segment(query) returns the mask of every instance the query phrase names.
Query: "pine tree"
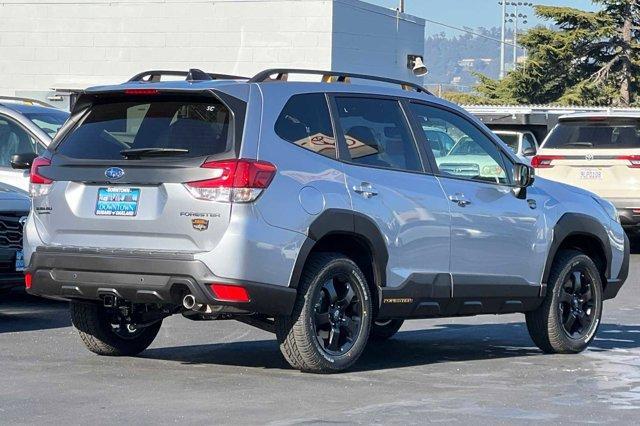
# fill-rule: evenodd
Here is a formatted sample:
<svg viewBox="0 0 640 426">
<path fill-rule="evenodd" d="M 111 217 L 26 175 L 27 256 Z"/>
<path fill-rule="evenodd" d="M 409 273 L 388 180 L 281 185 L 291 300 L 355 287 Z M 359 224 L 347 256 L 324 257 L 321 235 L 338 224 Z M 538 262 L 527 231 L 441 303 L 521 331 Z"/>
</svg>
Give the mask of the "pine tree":
<svg viewBox="0 0 640 426">
<path fill-rule="evenodd" d="M 640 81 L 640 0 L 593 0 L 603 6 L 600 11 L 590 12 L 568 7 L 536 6 L 536 14 L 555 23 L 555 28 L 536 27 L 523 34 L 519 40 L 529 53 L 528 59 L 500 81 L 482 78 L 477 88 L 478 93 L 491 102 L 498 100 L 505 103 L 550 103 L 584 105 L 605 105 L 628 106 L 635 102 L 640 103 L 640 99 L 636 94 Z"/>
</svg>

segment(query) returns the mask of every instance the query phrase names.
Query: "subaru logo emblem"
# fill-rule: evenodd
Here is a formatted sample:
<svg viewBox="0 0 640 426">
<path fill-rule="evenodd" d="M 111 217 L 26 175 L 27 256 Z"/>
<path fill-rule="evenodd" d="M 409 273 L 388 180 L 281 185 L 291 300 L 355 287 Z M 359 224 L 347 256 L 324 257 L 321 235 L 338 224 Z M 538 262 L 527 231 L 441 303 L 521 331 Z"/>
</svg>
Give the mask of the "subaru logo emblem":
<svg viewBox="0 0 640 426">
<path fill-rule="evenodd" d="M 121 179 L 124 175 L 125 174 L 124 170 L 118 167 L 112 167 L 110 168 L 109 168 L 105 171 L 105 175 L 108 179 L 115 180 Z"/>
</svg>

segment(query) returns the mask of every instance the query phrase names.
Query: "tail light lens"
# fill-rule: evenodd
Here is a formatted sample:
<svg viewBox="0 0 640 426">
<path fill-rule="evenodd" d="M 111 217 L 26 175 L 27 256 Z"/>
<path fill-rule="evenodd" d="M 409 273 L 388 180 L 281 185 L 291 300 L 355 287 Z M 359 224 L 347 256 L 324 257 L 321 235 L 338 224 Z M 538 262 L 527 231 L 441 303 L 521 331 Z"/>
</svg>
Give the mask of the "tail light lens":
<svg viewBox="0 0 640 426">
<path fill-rule="evenodd" d="M 32 285 L 32 274 L 28 272 L 26 273 L 25 274 L 25 287 L 26 289 L 30 289 Z"/>
<path fill-rule="evenodd" d="M 640 155 L 627 155 L 623 156 L 620 156 L 616 158 L 619 160 L 627 161 L 630 163 L 627 167 L 634 168 L 640 168 Z"/>
<path fill-rule="evenodd" d="M 531 166 L 535 168 L 553 168 L 552 162 L 555 160 L 561 160 L 565 158 L 562 156 L 540 155 L 537 155 L 532 158 L 531 162 Z"/>
<path fill-rule="evenodd" d="M 33 162 L 31 167 L 30 174 L 30 187 L 29 192 L 32 197 L 37 196 L 41 196 L 46 195 L 49 193 L 53 180 L 48 178 L 41 175 L 39 169 L 42 167 L 50 166 L 51 162 L 49 159 L 42 157 L 37 157 Z"/>
<path fill-rule="evenodd" d="M 216 299 L 223 301 L 237 302 L 241 302 L 245 303 L 250 301 L 249 295 L 247 291 L 244 287 L 237 285 L 230 285 L 224 284 L 214 283 L 209 286 L 215 295 Z"/>
<path fill-rule="evenodd" d="M 276 168 L 273 164 L 263 161 L 240 159 L 241 160 L 215 161 L 205 163 L 200 167 L 212 170 L 214 176 L 210 179 L 190 182 L 184 184 L 187 189 L 195 198 L 210 201 L 246 203 L 251 202 L 258 198 L 262 191 L 268 187 L 275 175 Z"/>
</svg>

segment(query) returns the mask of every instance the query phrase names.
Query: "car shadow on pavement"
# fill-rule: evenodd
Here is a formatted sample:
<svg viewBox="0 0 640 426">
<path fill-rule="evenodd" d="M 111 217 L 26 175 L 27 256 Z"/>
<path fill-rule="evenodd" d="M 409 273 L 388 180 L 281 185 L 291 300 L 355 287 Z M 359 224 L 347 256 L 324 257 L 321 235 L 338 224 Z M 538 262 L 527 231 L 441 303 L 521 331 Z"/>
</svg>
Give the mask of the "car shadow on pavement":
<svg viewBox="0 0 640 426">
<path fill-rule="evenodd" d="M 446 324 L 424 330 L 414 330 L 402 331 L 388 341 L 369 344 L 365 352 L 351 371 L 370 371 L 440 363 L 537 356 L 543 356 L 542 352 L 535 347 L 529 337 L 525 325 L 521 323 L 465 325 Z M 163 348 L 152 348 L 142 353 L 140 357 L 145 358 L 180 362 L 187 364 L 205 364 L 274 369 L 290 369 L 281 355 L 276 340 L 252 341 L 210 344 Z M 590 346 L 591 351 L 605 351 L 615 349 L 631 349 L 640 348 L 640 325 L 603 324 L 596 339 Z"/>
<path fill-rule="evenodd" d="M 18 332 L 52 329 L 66 327 L 71 325 L 70 319 L 68 313 L 68 304 L 64 302 L 59 302 L 28 295 L 22 289 L 14 290 L 8 294 L 0 296 L 0 334 Z"/>
<path fill-rule="evenodd" d="M 630 244 L 631 254 L 640 254 L 640 236 L 636 235 L 631 235 L 629 236 Z"/>
</svg>

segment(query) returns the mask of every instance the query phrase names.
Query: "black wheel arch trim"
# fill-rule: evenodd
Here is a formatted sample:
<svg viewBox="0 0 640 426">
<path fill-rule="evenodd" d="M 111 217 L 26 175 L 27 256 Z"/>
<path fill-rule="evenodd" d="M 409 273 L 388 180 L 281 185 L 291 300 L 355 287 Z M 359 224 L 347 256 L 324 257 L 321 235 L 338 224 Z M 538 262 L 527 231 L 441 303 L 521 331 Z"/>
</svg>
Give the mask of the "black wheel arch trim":
<svg viewBox="0 0 640 426">
<path fill-rule="evenodd" d="M 543 291 L 546 287 L 553 262 L 562 243 L 568 238 L 574 236 L 585 236 L 597 239 L 605 256 L 606 265 L 605 276 L 607 279 L 611 277 L 611 272 L 612 252 L 607 231 L 604 226 L 597 220 L 587 215 L 579 213 L 565 213 L 558 221 L 554 227 L 553 238 L 551 246 L 549 250 L 543 274 L 542 285 Z"/>
<path fill-rule="evenodd" d="M 373 256 L 373 266 L 374 278 L 378 286 L 383 287 L 386 283 L 386 269 L 388 261 L 388 253 L 382 233 L 377 226 L 371 219 L 360 213 L 344 209 L 327 209 L 313 221 L 308 230 L 308 237 L 303 244 L 296 260 L 289 284 L 290 288 L 297 288 L 306 260 L 318 241 L 327 236 L 340 234 L 351 235 L 358 238 L 367 244 Z"/>
</svg>

